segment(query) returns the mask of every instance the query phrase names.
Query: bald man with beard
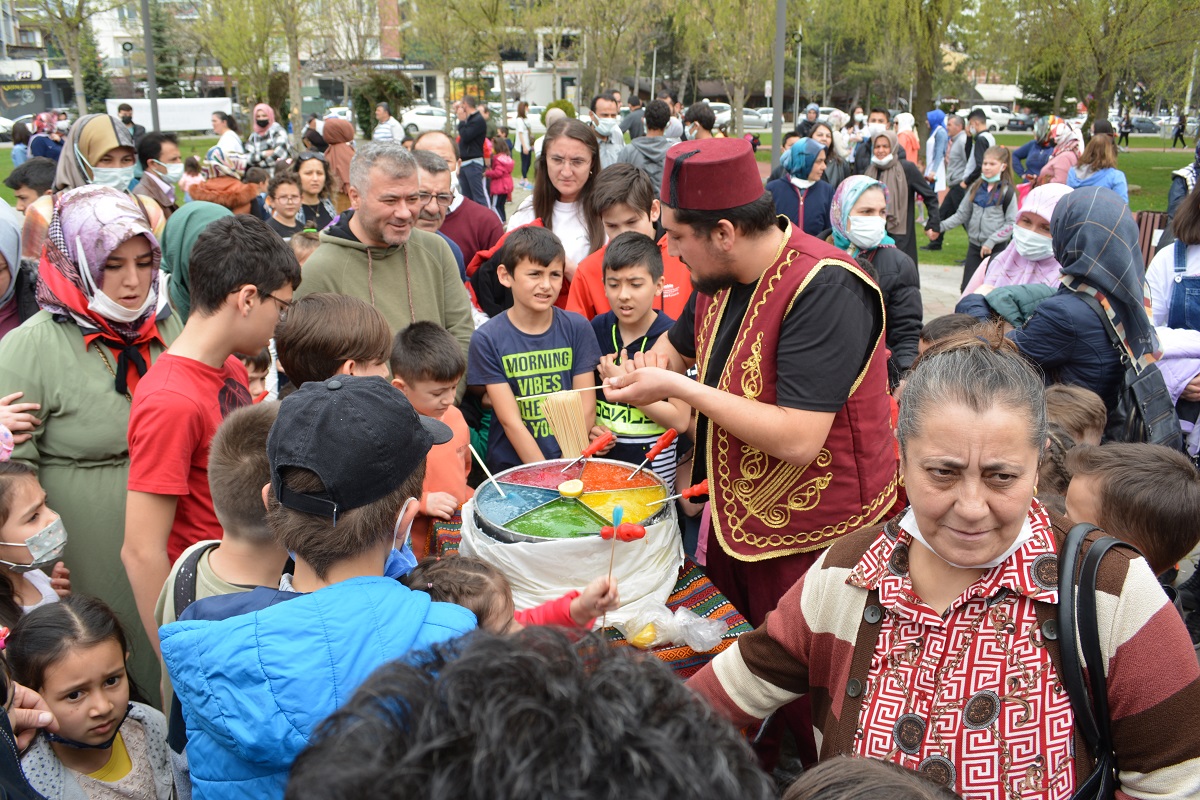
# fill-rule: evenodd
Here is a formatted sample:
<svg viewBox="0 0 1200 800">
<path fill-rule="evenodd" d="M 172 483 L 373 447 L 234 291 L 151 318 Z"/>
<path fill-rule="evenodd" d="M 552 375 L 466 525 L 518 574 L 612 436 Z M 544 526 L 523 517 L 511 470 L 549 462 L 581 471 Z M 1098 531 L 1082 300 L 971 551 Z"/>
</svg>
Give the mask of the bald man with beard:
<svg viewBox="0 0 1200 800">
<path fill-rule="evenodd" d="M 444 216 L 438 231 L 458 246 L 465 262 L 469 264 L 477 252 L 492 249 L 504 234 L 503 224 L 493 210 L 463 196 L 453 185 L 452 174 L 457 170 L 459 163 L 458 153 L 454 141 L 443 132 L 435 131 L 421 134 L 413 145 L 414 154 L 425 151 L 439 155 L 448 166 L 448 178 L 454 198 L 449 207 L 439 210 Z"/>
</svg>

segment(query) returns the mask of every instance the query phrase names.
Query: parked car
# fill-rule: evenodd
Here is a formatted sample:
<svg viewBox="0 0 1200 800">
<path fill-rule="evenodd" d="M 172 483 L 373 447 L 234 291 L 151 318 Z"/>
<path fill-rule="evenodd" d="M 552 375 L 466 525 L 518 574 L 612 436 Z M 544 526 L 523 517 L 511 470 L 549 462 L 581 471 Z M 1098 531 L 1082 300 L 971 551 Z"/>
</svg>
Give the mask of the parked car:
<svg viewBox="0 0 1200 800">
<path fill-rule="evenodd" d="M 742 125 L 743 130 L 760 130 L 769 127 L 769 123 L 766 123 L 761 116 L 752 109 L 743 108 Z M 722 111 L 716 115 L 716 126 L 728 125 L 732 117 L 732 111 Z"/>
<path fill-rule="evenodd" d="M 1033 116 L 1019 113 L 1011 115 L 1006 128 L 1011 131 L 1026 131 L 1032 129 L 1035 119 Z"/>
<path fill-rule="evenodd" d="M 730 104 L 722 102 L 712 102 L 705 100 L 703 102 L 707 103 L 714 113 L 718 116 L 723 113 L 728 113 L 732 108 Z"/>
<path fill-rule="evenodd" d="M 1158 134 L 1160 131 L 1160 126 L 1151 118 L 1142 116 L 1132 117 L 1132 123 L 1135 133 L 1141 133 Z"/>
<path fill-rule="evenodd" d="M 773 124 L 774 111 L 773 107 L 759 107 L 752 110 L 761 118 L 761 119 L 768 128 Z"/>
<path fill-rule="evenodd" d="M 823 122 L 827 122 L 831 112 L 840 110 L 834 107 L 819 107 L 818 116 L 818 121 Z"/>
<path fill-rule="evenodd" d="M 448 113 L 443 108 L 427 105 L 419 105 L 406 110 L 400 118 L 401 123 L 406 134 L 414 137 L 420 133 L 431 131 L 441 131 L 445 129 L 448 117 Z"/>
</svg>

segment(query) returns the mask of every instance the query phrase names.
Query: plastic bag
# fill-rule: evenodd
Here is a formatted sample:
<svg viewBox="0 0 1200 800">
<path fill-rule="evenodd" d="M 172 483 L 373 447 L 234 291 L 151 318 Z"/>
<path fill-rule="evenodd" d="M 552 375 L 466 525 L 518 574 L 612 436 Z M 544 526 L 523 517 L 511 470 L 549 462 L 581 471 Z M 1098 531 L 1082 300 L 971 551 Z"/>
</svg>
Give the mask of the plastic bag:
<svg viewBox="0 0 1200 800">
<path fill-rule="evenodd" d="M 623 634 L 629 643 L 641 649 L 646 649 L 670 644 L 687 646 L 697 653 L 709 652 L 718 645 L 726 629 L 722 621 L 701 617 L 689 609 L 681 608 L 672 613 L 666 606 L 660 606 L 642 611 L 621 627 Z"/>
</svg>

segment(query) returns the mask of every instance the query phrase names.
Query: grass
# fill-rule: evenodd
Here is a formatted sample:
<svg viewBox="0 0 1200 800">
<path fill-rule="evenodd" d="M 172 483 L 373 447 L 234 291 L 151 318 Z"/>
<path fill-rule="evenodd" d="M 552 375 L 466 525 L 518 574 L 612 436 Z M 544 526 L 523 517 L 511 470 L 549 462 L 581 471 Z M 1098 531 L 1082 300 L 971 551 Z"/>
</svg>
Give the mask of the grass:
<svg viewBox="0 0 1200 800">
<path fill-rule="evenodd" d="M 217 137 L 184 137 L 180 139 L 180 148 L 182 157 L 186 160 L 189 156 L 195 156 L 202 160 L 208 149 L 217 143 Z M 15 204 L 15 197 L 12 190 L 1 183 L 13 172 L 13 167 L 9 148 L 2 148 L 0 152 L 0 197 L 11 205 Z M 180 202 L 183 198 L 181 191 L 177 190 L 177 196 Z"/>
</svg>

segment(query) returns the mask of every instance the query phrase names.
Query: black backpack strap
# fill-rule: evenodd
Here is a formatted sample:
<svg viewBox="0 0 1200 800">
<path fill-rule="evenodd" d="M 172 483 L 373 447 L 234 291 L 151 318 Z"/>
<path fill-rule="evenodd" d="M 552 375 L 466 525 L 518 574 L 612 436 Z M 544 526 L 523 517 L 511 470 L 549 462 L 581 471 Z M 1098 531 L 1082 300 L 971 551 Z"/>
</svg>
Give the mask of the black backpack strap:
<svg viewBox="0 0 1200 800">
<path fill-rule="evenodd" d="M 1096 583 L 1100 563 L 1110 549 L 1121 543 L 1112 537 L 1102 537 L 1091 545 L 1075 577 L 1083 541 L 1096 527 L 1085 523 L 1072 527 L 1059 557 L 1059 599 L 1058 612 L 1060 655 L 1062 666 L 1061 678 L 1070 699 L 1075 721 L 1095 759 L 1095 768 L 1086 780 L 1076 788 L 1075 799 L 1109 798 L 1117 785 L 1117 767 L 1112 743 L 1104 660 L 1099 637 L 1096 596 Z M 1085 665 L 1087 670 L 1086 682 L 1083 670 Z M 1078 657 L 1081 649 L 1084 661 Z"/>
<path fill-rule="evenodd" d="M 1076 574 L 1081 546 L 1085 538 L 1095 527 L 1085 523 L 1071 527 L 1059 557 L 1058 619 L 1062 681 L 1069 697 L 1077 726 L 1091 750 L 1095 753 L 1100 741 L 1099 731 L 1088 696 L 1083 674 L 1083 666 L 1075 643 L 1078 639 L 1076 609 Z"/>
<path fill-rule="evenodd" d="M 202 556 L 219 546 L 220 542 L 212 542 L 205 546 L 197 548 L 190 553 L 180 566 L 176 574 L 174 592 L 174 608 L 176 620 L 180 617 L 186 608 L 196 600 L 196 587 L 198 564 Z"/>
<path fill-rule="evenodd" d="M 1006 215 L 1012 201 L 1014 193 L 1011 186 L 1007 186 L 1004 191 L 1002 202 L 1002 210 Z"/>
</svg>

